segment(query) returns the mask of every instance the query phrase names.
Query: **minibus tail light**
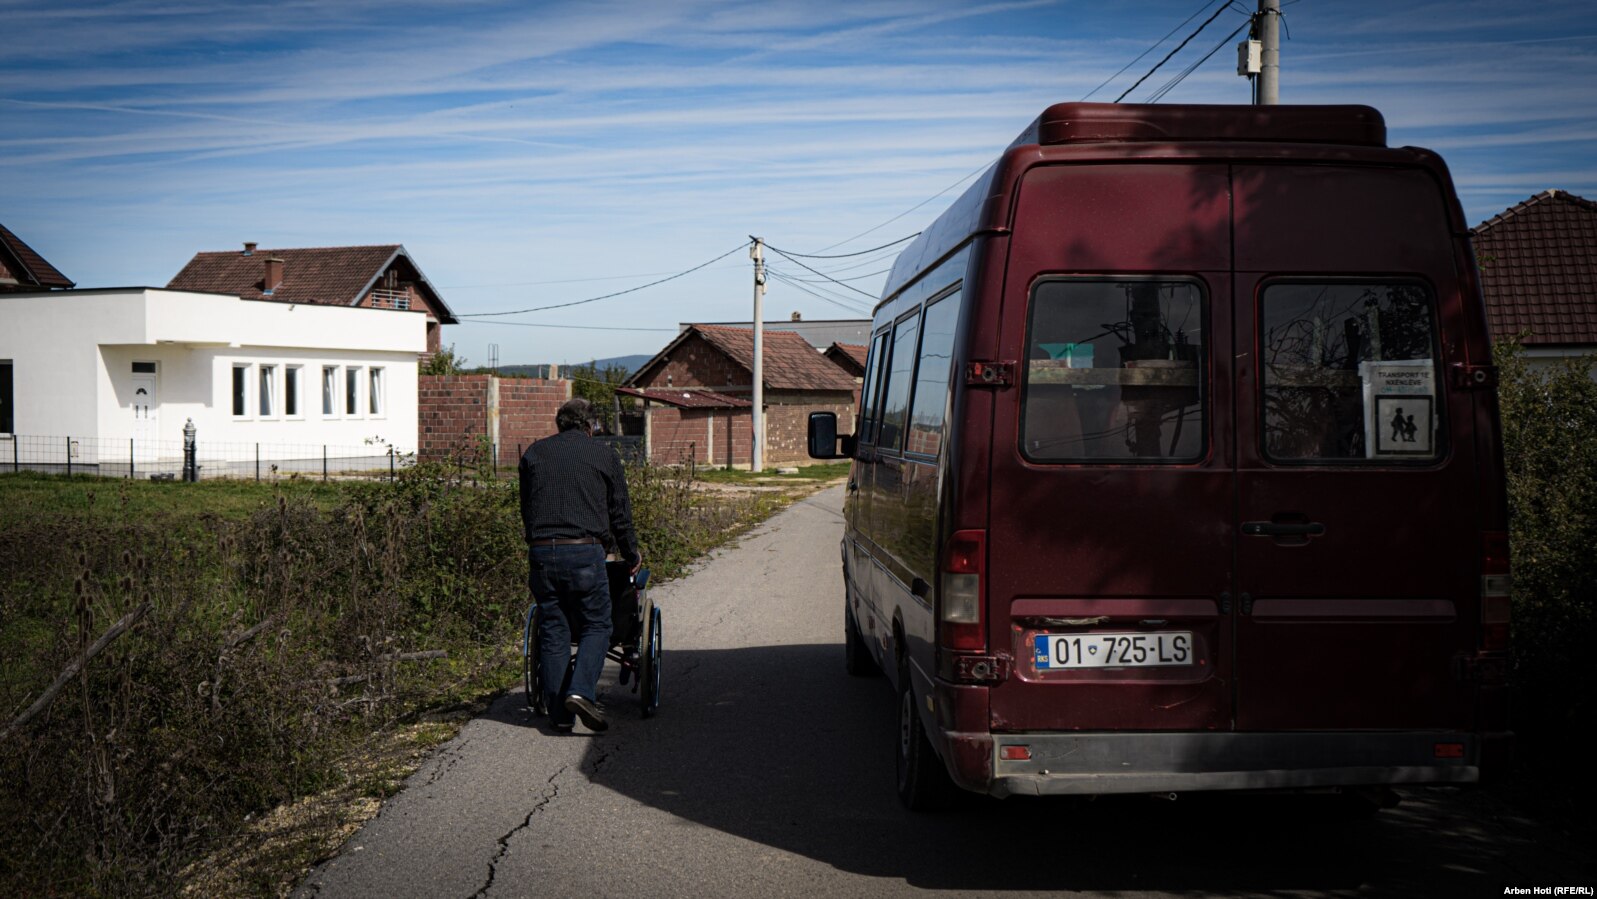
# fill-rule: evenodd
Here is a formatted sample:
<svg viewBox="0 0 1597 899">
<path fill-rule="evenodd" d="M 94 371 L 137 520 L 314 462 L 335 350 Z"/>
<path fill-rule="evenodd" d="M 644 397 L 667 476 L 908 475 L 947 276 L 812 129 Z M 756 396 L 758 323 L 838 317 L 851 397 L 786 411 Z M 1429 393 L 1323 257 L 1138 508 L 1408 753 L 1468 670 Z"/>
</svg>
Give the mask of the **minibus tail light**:
<svg viewBox="0 0 1597 899">
<path fill-rule="evenodd" d="M 1507 532 L 1482 532 L 1481 604 L 1481 649 L 1490 651 L 1507 649 L 1509 645 L 1511 614 L 1511 585 L 1509 540 Z"/>
<path fill-rule="evenodd" d="M 940 642 L 943 647 L 954 650 L 980 652 L 986 645 L 983 624 L 985 549 L 985 530 L 963 530 L 953 533 L 944 549 L 940 588 L 938 597 Z"/>
</svg>

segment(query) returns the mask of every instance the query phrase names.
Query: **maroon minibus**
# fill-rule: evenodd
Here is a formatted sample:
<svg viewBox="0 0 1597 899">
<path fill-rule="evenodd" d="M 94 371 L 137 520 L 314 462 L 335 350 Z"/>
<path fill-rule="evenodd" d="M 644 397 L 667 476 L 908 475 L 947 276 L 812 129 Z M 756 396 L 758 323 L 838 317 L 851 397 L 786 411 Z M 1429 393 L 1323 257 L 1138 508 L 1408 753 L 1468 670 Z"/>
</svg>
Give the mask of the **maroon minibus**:
<svg viewBox="0 0 1597 899">
<path fill-rule="evenodd" d="M 1047 108 L 980 179 L 899 256 L 876 308 L 855 433 L 841 436 L 830 412 L 811 415 L 810 455 L 851 459 L 844 542 L 846 667 L 855 675 L 884 670 L 898 690 L 900 797 L 912 808 L 934 806 L 960 788 L 991 795 L 1326 789 L 1370 796 L 1394 784 L 1475 782 L 1507 758 L 1508 555 L 1495 374 L 1469 233 L 1443 160 L 1423 149 L 1387 147 L 1381 114 L 1362 106 L 1150 106 L 1067 103 Z"/>
</svg>

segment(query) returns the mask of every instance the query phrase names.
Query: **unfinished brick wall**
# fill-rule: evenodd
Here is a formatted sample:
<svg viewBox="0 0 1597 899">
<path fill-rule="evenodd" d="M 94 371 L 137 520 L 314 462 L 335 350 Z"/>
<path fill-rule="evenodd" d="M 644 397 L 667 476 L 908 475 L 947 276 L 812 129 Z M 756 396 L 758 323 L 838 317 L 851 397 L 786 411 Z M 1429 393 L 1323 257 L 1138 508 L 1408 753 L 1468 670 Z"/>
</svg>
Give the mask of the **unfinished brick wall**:
<svg viewBox="0 0 1597 899">
<path fill-rule="evenodd" d="M 502 466 L 515 466 L 519 448 L 556 432 L 555 417 L 559 406 L 570 396 L 570 382 L 562 380 L 502 379 L 489 375 L 419 376 L 418 457 L 421 461 L 438 461 L 454 458 L 476 459 L 484 437 L 498 445 L 498 463 Z"/>
<path fill-rule="evenodd" d="M 644 379 L 633 385 L 644 389 L 656 389 L 669 387 L 697 387 L 722 392 L 747 393 L 751 388 L 750 376 L 747 370 L 733 363 L 725 354 L 695 333 L 677 347 L 663 364 L 651 370 Z"/>
<path fill-rule="evenodd" d="M 648 408 L 650 456 L 651 464 L 670 465 L 685 464 L 690 458 L 698 465 L 724 466 L 728 464 L 748 466 L 751 459 L 751 410 L 746 408 L 732 409 L 680 409 L 670 406 L 651 404 Z"/>
<path fill-rule="evenodd" d="M 539 439 L 557 433 L 556 416 L 559 406 L 571 397 L 571 382 L 563 380 L 515 379 L 499 379 L 499 450 L 500 464 L 515 465 L 519 459 L 518 447 L 522 449 Z"/>
<path fill-rule="evenodd" d="M 766 433 L 767 443 L 764 454 L 764 462 L 768 465 L 810 464 L 815 461 L 809 457 L 807 446 L 808 419 L 811 412 L 828 411 L 837 414 L 838 434 L 853 433 L 855 407 L 845 393 L 840 397 L 833 397 L 829 403 L 820 397 L 795 397 L 799 402 L 769 403 L 766 409 Z"/>
</svg>

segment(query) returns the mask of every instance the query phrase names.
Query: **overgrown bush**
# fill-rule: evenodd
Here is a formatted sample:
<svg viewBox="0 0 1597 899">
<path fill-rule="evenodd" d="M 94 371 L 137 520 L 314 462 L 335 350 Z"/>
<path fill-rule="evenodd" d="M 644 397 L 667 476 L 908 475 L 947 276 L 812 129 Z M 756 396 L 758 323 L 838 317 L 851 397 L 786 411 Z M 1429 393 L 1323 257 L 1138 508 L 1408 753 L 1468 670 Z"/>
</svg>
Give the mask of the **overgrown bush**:
<svg viewBox="0 0 1597 899">
<path fill-rule="evenodd" d="M 517 671 L 514 654 L 527 598 L 526 567 L 514 479 L 480 478 L 462 466 L 438 465 L 409 470 L 394 483 L 351 483 L 331 498 L 260 488 L 268 502 L 249 516 L 128 514 L 130 487 L 111 483 L 75 508 L 8 509 L 0 524 L 0 727 L 9 722 L 116 619 L 148 603 L 147 615 L 73 677 L 48 708 L 0 743 L 0 886 L 8 894 L 162 895 L 171 893 L 185 863 L 238 828 L 245 817 L 337 781 L 337 761 L 376 729 L 463 691 L 507 686 Z M 767 510 L 750 500 L 705 503 L 686 472 L 632 469 L 634 511 L 645 555 L 659 576 L 670 576 Z M 447 659 L 407 660 L 402 654 L 442 649 Z"/>
<path fill-rule="evenodd" d="M 1583 732 L 1597 711 L 1597 677 L 1589 660 L 1590 648 L 1597 639 L 1597 388 L 1590 361 L 1569 361 L 1549 370 L 1530 372 L 1523 357 L 1511 348 L 1499 350 L 1501 412 L 1509 502 L 1513 576 L 1516 728 L 1534 756 L 1569 734 Z"/>
</svg>

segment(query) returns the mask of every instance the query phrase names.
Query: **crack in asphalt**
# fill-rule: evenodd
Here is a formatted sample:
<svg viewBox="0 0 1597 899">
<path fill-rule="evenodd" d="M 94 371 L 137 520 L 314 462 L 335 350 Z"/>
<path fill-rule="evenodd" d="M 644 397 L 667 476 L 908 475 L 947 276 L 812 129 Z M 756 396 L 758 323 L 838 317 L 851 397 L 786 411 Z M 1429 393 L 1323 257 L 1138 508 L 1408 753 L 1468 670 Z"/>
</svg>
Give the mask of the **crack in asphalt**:
<svg viewBox="0 0 1597 899">
<path fill-rule="evenodd" d="M 431 787 L 444 777 L 463 757 L 463 749 L 472 742 L 470 738 L 463 738 L 456 741 L 448 748 L 442 751 L 434 761 L 433 768 L 422 787 Z"/>
<path fill-rule="evenodd" d="M 508 844 L 515 835 L 530 826 L 534 818 L 558 797 L 560 791 L 557 781 L 568 769 L 569 765 L 563 765 L 547 779 L 545 790 L 540 798 L 527 813 L 522 822 L 497 839 L 498 850 L 489 863 L 487 878 L 481 887 L 472 895 L 472 899 L 482 899 L 494 885 L 498 864 L 508 852 Z"/>
</svg>

